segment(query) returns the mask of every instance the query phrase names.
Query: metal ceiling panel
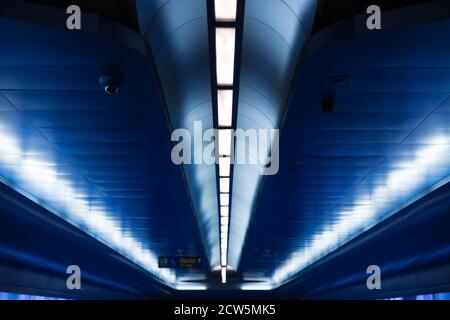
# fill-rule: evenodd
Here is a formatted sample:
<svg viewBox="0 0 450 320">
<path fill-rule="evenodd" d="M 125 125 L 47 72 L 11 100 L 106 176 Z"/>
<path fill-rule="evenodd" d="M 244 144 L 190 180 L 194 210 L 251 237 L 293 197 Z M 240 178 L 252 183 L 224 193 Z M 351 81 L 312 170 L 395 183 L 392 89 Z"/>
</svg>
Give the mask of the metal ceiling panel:
<svg viewBox="0 0 450 320">
<path fill-rule="evenodd" d="M 204 277 L 203 270 L 188 271 L 158 269 L 158 257 L 178 254 L 204 256 L 203 248 L 179 168 L 170 163 L 170 133 L 161 101 L 159 88 L 152 74 L 151 61 L 144 39 L 132 31 L 105 18 L 86 13 L 83 18 L 86 28 L 82 32 L 70 31 L 65 28 L 66 11 L 17 1 L 0 8 L 0 180 L 92 236 L 142 267 L 164 284 L 177 288 L 179 279 Z M 123 74 L 124 82 L 117 94 L 110 96 L 99 85 L 99 77 L 112 72 Z"/>
<path fill-rule="evenodd" d="M 268 178 L 246 243 L 240 268 L 244 275 L 257 273 L 268 278 L 274 287 L 287 282 L 299 272 L 359 234 L 425 194 L 442 186 L 449 179 L 450 165 L 448 160 L 449 148 L 448 86 L 450 82 L 449 55 L 447 51 L 449 20 L 372 33 L 361 31 L 350 23 L 340 23 L 313 37 L 310 41 L 283 131 L 280 148 L 281 165 L 279 174 Z M 346 83 L 332 86 L 334 102 L 334 112 L 323 112 L 320 104 L 325 82 L 337 75 L 352 79 Z M 348 36 L 340 41 L 326 37 L 343 28 L 348 31 Z M 322 46 L 314 50 L 312 46 L 318 43 Z"/>
<path fill-rule="evenodd" d="M 142 0 L 137 2 L 137 9 L 139 13 L 141 33 L 146 37 L 152 52 L 166 104 L 167 112 L 172 130 L 187 129 L 194 138 L 195 122 L 201 123 L 203 131 L 213 127 L 211 92 L 211 77 L 209 63 L 209 44 L 207 10 L 206 1 L 200 0 L 171 0 L 163 2 Z M 217 201 L 216 174 L 214 165 L 198 164 L 183 164 L 183 169 L 191 199 L 208 255 L 210 268 L 214 268 L 219 265 L 219 228 Z M 193 158 L 202 156 L 203 148 L 197 146 L 191 150 Z M 202 142 L 205 147 L 207 142 Z"/>
<path fill-rule="evenodd" d="M 276 129 L 281 128 L 283 116 L 287 106 L 291 86 L 302 47 L 309 35 L 316 8 L 316 1 L 296 1 L 246 0 L 245 5 L 244 32 L 242 43 L 242 53 L 237 128 L 245 130 Z M 229 255 L 229 265 L 234 268 L 238 268 L 241 255 L 249 224 L 259 196 L 264 178 L 261 174 L 263 166 L 250 164 L 235 164 L 233 176 Z M 247 148 L 244 152 L 249 158 L 258 159 L 258 154 L 254 153 L 255 149 Z M 269 146 L 259 146 L 266 149 L 266 155 L 269 151 Z"/>
</svg>

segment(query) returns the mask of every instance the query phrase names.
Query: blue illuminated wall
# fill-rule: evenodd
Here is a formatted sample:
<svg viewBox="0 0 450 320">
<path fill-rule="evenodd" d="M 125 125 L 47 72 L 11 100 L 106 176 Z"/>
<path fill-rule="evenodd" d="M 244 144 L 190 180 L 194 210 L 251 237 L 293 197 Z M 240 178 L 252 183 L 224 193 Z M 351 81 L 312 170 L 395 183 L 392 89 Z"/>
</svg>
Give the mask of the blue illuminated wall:
<svg viewBox="0 0 450 320">
<path fill-rule="evenodd" d="M 39 296 L 20 294 L 12 293 L 0 292 L 0 300 L 66 300 L 64 299 L 49 297 Z"/>
</svg>

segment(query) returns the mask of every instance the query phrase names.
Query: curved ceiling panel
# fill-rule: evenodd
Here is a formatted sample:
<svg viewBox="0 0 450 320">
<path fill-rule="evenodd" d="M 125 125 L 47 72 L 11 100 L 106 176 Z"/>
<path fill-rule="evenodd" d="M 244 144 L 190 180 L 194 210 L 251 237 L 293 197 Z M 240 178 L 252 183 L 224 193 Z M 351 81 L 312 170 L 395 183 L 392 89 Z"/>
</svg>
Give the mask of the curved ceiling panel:
<svg viewBox="0 0 450 320">
<path fill-rule="evenodd" d="M 141 30 L 151 47 L 166 103 L 168 117 L 173 130 L 180 128 L 187 129 L 193 138 L 195 130 L 201 133 L 206 130 L 213 127 L 212 103 L 211 98 L 211 79 L 209 63 L 209 48 L 207 6 L 205 0 L 186 0 L 152 1 L 137 1 Z M 219 266 L 219 244 L 216 178 L 215 166 L 198 164 L 183 164 L 187 184 L 209 258 L 211 267 Z M 201 156 L 203 148 L 197 145 L 193 148 L 192 157 Z M 201 123 L 202 129 L 194 128 Z"/>
<path fill-rule="evenodd" d="M 287 103 L 289 93 L 302 47 L 310 33 L 316 9 L 316 1 L 296 1 L 246 0 L 243 38 L 237 128 L 245 130 L 250 129 L 255 130 L 264 129 L 268 130 L 280 128 Z M 263 179 L 262 172 L 263 167 L 259 165 L 241 164 L 234 165 L 230 230 L 229 259 L 230 266 L 237 269 L 250 220 L 260 191 Z M 247 144 L 245 152 L 248 158 L 258 159 L 257 149 L 251 148 Z M 270 149 L 267 144 L 262 144 L 259 148 L 263 147 L 268 155 Z"/>
<path fill-rule="evenodd" d="M 252 224 L 240 267 L 242 272 L 270 278 L 273 288 L 282 285 L 296 278 L 302 281 L 311 276 L 308 272 L 328 258 L 330 254 L 356 237 L 374 226 L 430 192 L 449 182 L 450 167 L 448 157 L 450 145 L 449 115 L 450 101 L 448 93 L 449 73 L 449 18 L 428 24 L 412 21 L 400 28 L 398 22 L 402 16 L 419 17 L 420 8 L 391 12 L 390 19 L 385 18 L 383 24 L 387 27 L 391 21 L 396 28 L 383 28 L 383 32 L 358 31 L 359 17 L 329 27 L 313 36 L 306 47 L 301 71 L 283 131 L 281 142 L 280 174 L 267 179 L 258 209 L 256 222 Z M 323 112 L 321 103 L 323 82 L 338 74 L 350 80 L 333 86 L 334 112 Z M 381 246 L 368 256 L 372 264 L 376 254 L 387 257 Z M 428 11 L 442 12 L 442 6 L 430 6 Z M 335 42 L 335 34 L 341 34 L 341 41 Z M 402 246 L 394 245 L 399 251 Z"/>
<path fill-rule="evenodd" d="M 184 214 L 192 209 L 178 169 L 167 161 L 171 148 L 157 84 L 152 77 L 146 41 L 138 34 L 105 18 L 90 14 L 82 16 L 86 28 L 81 32 L 67 30 L 61 22 L 66 20 L 65 10 L 15 1 L 0 7 L 0 174 L 0 184 L 5 183 L 139 265 L 166 284 L 175 287 L 179 278 L 203 277 L 204 272 L 162 269 L 158 268 L 158 256 L 174 255 L 181 251 L 187 255 L 203 255 L 203 249 L 193 216 Z M 99 85 L 99 77 L 110 72 L 119 73 L 125 77 L 118 94 L 108 96 Z M 178 201 L 168 202 L 172 197 Z"/>
</svg>

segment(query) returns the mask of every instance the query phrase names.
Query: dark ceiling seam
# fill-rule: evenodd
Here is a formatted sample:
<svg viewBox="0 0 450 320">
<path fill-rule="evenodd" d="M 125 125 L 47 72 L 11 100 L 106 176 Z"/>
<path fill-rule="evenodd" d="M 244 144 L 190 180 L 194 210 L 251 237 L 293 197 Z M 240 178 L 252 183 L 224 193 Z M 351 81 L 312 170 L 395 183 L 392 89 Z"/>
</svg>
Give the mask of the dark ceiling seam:
<svg viewBox="0 0 450 320">
<path fill-rule="evenodd" d="M 210 65 L 208 64 L 209 65 L 204 65 L 200 68 L 198 68 L 189 72 L 185 74 L 184 74 L 183 78 L 179 79 L 174 85 L 168 92 L 166 95 L 167 97 L 167 99 L 169 99 L 173 92 L 184 82 L 191 76 L 197 73 L 200 73 L 210 69 Z"/>
<path fill-rule="evenodd" d="M 305 26 L 303 21 L 302 20 L 292 8 L 292 7 L 285 2 L 285 0 L 281 0 L 282 2 L 296 17 L 298 21 L 301 24 L 302 28 L 300 29 L 305 30 L 307 30 L 306 26 Z M 315 1 L 319 1 L 321 0 L 317 0 Z"/>
<path fill-rule="evenodd" d="M 167 35 L 166 36 L 167 39 L 171 38 L 175 33 L 185 27 L 185 26 L 198 21 L 205 19 L 204 15 L 199 17 L 195 18 L 185 22 L 179 26 L 177 28 Z M 162 51 L 164 47 L 161 46 L 160 48 L 155 48 L 155 56 L 161 49 Z M 148 36 L 151 40 L 151 35 L 148 35 Z M 144 34 L 146 37 L 147 35 L 148 34 Z"/>
<path fill-rule="evenodd" d="M 249 70 L 254 73 L 267 80 L 267 83 L 269 83 L 271 87 L 275 89 L 278 93 L 280 98 L 283 100 L 287 99 L 286 98 L 286 96 L 282 94 L 281 90 L 275 83 L 275 82 L 269 79 L 268 76 L 262 73 L 258 70 L 252 67 L 250 67 L 247 65 L 246 65 L 241 68 Z M 249 84 L 246 84 L 247 87 L 252 88 L 256 91 L 257 91 L 257 89 Z"/>
<path fill-rule="evenodd" d="M 295 50 L 287 40 L 275 29 L 271 26 L 264 22 L 256 18 L 254 18 L 250 16 L 245 16 L 245 19 L 251 20 L 266 27 L 266 28 L 270 30 L 279 37 L 282 41 L 286 43 L 286 44 L 290 49 L 291 50 L 293 55 L 295 55 Z M 306 39 L 308 38 L 307 34 L 306 36 L 303 29 L 301 29 L 301 32 Z"/>
</svg>

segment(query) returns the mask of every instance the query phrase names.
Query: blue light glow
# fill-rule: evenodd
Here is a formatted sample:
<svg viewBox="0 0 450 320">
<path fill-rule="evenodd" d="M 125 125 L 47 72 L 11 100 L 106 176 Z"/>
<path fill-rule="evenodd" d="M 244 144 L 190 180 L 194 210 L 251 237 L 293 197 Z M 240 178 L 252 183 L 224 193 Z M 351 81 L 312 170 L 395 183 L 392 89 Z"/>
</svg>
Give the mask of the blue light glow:
<svg viewBox="0 0 450 320">
<path fill-rule="evenodd" d="M 158 259 L 152 251 L 128 233 L 124 232 L 120 222 L 112 219 L 102 204 L 93 205 L 89 203 L 85 194 L 75 188 L 69 179 L 58 171 L 56 164 L 46 159 L 35 150 L 23 150 L 19 141 L 11 136 L 5 129 L 0 126 L 0 180 L 24 195 L 100 241 L 142 267 L 168 285 L 173 287 L 176 282 L 176 276 L 171 270 L 158 268 Z"/>
<path fill-rule="evenodd" d="M 272 290 L 273 288 L 272 284 L 269 282 L 263 282 L 259 283 L 245 283 L 240 285 L 240 289 L 246 291 L 263 291 Z"/>
<path fill-rule="evenodd" d="M 32 295 L 20 294 L 14 293 L 0 292 L 0 300 L 65 300 L 65 299 L 49 297 L 39 296 Z"/>
<path fill-rule="evenodd" d="M 411 157 L 410 161 L 397 163 L 393 168 L 371 192 L 361 195 L 354 203 L 353 208 L 347 211 L 339 212 L 337 222 L 330 224 L 325 224 L 324 228 L 313 237 L 310 244 L 291 254 L 290 258 L 286 261 L 273 273 L 272 280 L 274 286 L 278 286 L 289 280 L 292 276 L 363 232 L 367 230 L 406 206 L 446 183 L 450 180 L 449 172 L 450 164 L 450 136 L 438 136 L 425 142 Z"/>
<path fill-rule="evenodd" d="M 193 283 L 185 283 L 183 284 L 177 284 L 175 287 L 176 290 L 192 290 L 194 291 L 205 290 L 207 289 L 207 285 L 203 284 Z"/>
</svg>

